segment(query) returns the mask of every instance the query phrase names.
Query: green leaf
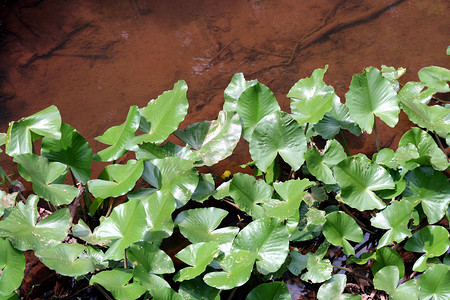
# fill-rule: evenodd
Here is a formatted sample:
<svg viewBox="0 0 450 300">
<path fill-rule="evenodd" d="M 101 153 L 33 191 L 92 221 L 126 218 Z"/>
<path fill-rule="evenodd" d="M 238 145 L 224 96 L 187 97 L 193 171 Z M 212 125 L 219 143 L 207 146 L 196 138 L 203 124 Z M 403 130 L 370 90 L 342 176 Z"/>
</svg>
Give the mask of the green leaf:
<svg viewBox="0 0 450 300">
<path fill-rule="evenodd" d="M 33 134 L 57 139 L 61 139 L 61 134 L 60 130 L 61 124 L 61 117 L 57 107 L 53 105 L 30 116 L 15 122 L 10 123 L 7 133 L 5 151 L 8 155 L 14 157 L 19 154 L 32 153 L 33 151 Z"/>
<path fill-rule="evenodd" d="M 309 148 L 305 154 L 306 163 L 308 168 L 309 172 L 313 175 L 319 180 L 326 184 L 335 184 L 336 182 L 330 167 L 336 165 L 347 157 L 342 146 L 335 140 L 328 140 L 323 151 L 319 151 L 319 150 L 313 147 Z"/>
<path fill-rule="evenodd" d="M 263 299 L 268 300 L 290 300 L 291 298 L 287 285 L 283 282 L 271 282 L 269 283 L 265 283 L 261 284 L 256 287 L 247 295 L 246 300 L 259 300 Z"/>
<path fill-rule="evenodd" d="M 149 101 L 146 107 L 140 109 L 140 115 L 149 125 L 149 129 L 146 134 L 140 135 L 135 138 L 131 141 L 131 144 L 140 144 L 144 142 L 153 142 L 158 144 L 164 142 L 171 133 L 177 129 L 179 124 L 184 120 L 189 106 L 186 94 L 188 89 L 186 82 L 181 80 L 174 84 L 173 89 L 163 92 L 157 99 Z"/>
<path fill-rule="evenodd" d="M 161 191 L 157 191 L 141 200 L 146 215 L 147 231 L 144 237 L 144 240 L 153 242 L 155 243 L 171 235 L 173 231 L 174 223 L 172 219 L 172 214 L 176 208 L 175 200 L 171 194 L 167 192 L 163 193 Z"/>
<path fill-rule="evenodd" d="M 242 136 L 249 142 L 252 138 L 252 134 L 259 121 L 269 114 L 280 111 L 279 105 L 274 95 L 267 86 L 259 82 L 249 87 L 241 94 L 237 102 L 236 111 L 241 119 L 243 124 Z"/>
<path fill-rule="evenodd" d="M 225 101 L 223 106 L 223 110 L 230 111 L 235 111 L 237 102 L 240 97 L 242 93 L 250 87 L 256 85 L 258 80 L 246 81 L 242 73 L 237 73 L 233 75 L 233 76 L 229 84 L 225 90 L 224 95 Z"/>
<path fill-rule="evenodd" d="M 262 273 L 276 272 L 284 262 L 289 251 L 289 234 L 285 225 L 276 218 L 261 218 L 253 221 L 244 228 L 237 236 L 233 244 L 233 249 L 246 250 L 256 255 L 258 261 L 255 263 Z"/>
<path fill-rule="evenodd" d="M 437 105 L 428 106 L 427 103 L 435 91 L 431 89 L 429 89 L 422 91 L 424 84 L 417 82 L 407 82 L 399 93 L 399 99 L 403 109 L 408 116 L 409 120 L 421 127 L 434 131 L 443 138 L 447 138 L 448 134 L 450 131 L 450 111 L 448 108 Z"/>
<path fill-rule="evenodd" d="M 413 169 L 421 165 L 426 165 L 431 164 L 434 169 L 443 171 L 447 169 L 449 165 L 445 153 L 438 147 L 436 143 L 430 135 L 421 129 L 416 127 L 414 127 L 404 134 L 400 140 L 398 148 L 395 157 L 399 163 L 409 169 Z"/>
<path fill-rule="evenodd" d="M 375 260 L 372 266 L 372 274 L 374 275 L 380 270 L 386 266 L 395 266 L 399 275 L 398 276 L 397 280 L 403 278 L 405 271 L 405 269 L 402 258 L 396 251 L 388 247 L 384 247 L 377 250 Z"/>
<path fill-rule="evenodd" d="M 201 159 L 198 156 L 194 151 L 190 150 L 189 146 L 182 147 L 178 145 L 174 144 L 170 142 L 158 146 L 154 143 L 144 143 L 139 145 L 139 149 L 136 153 L 136 159 L 140 160 L 146 158 L 150 160 L 157 159 L 162 159 L 166 157 L 178 157 L 186 160 L 190 160 L 197 161 Z"/>
<path fill-rule="evenodd" d="M 413 170 L 406 174 L 405 179 L 407 183 L 407 187 L 403 193 L 404 198 L 411 202 L 415 206 L 421 203 L 422 208 L 427 217 L 430 224 L 435 223 L 442 219 L 450 203 L 450 185 L 446 176 L 442 173 L 435 170 L 428 166 L 423 166 Z"/>
<path fill-rule="evenodd" d="M 80 276 L 95 271 L 95 267 L 91 259 L 83 253 L 88 249 L 84 246 L 76 243 L 72 244 L 67 244 L 59 244 L 53 247 L 42 250 L 36 252 L 36 256 L 49 268 L 64 276 Z"/>
<path fill-rule="evenodd" d="M 194 200 L 198 202 L 202 202 L 208 199 L 214 193 L 215 189 L 215 185 L 214 180 L 212 174 L 199 174 L 198 184 L 194 192 L 191 197 Z"/>
<path fill-rule="evenodd" d="M 361 295 L 351 295 L 343 293 L 346 285 L 347 280 L 346 275 L 342 274 L 335 274 L 328 280 L 321 285 L 318 291 L 317 295 L 317 299 L 322 300 L 340 300 L 361 299 Z"/>
<path fill-rule="evenodd" d="M 174 281 L 181 281 L 193 279 L 205 271 L 207 266 L 209 265 L 214 258 L 218 255 L 220 250 L 217 242 L 208 242 L 204 243 L 200 243 L 192 244 L 183 249 L 175 255 L 178 259 L 193 267 L 187 267 L 180 270 L 174 277 Z"/>
<path fill-rule="evenodd" d="M 102 221 L 99 226 L 95 229 L 93 234 L 99 238 L 105 240 L 110 240 L 111 242 L 110 248 L 106 252 L 106 258 L 114 260 L 121 260 L 123 257 L 123 251 L 131 245 L 141 239 L 147 227 L 146 217 L 146 213 L 143 206 L 139 200 L 133 200 L 119 205 L 114 208 L 110 216 Z"/>
<path fill-rule="evenodd" d="M 223 258 L 220 264 L 224 271 L 216 272 L 211 272 L 206 274 L 203 279 L 207 285 L 223 290 L 221 289 L 227 290 L 245 284 L 249 280 L 253 267 L 255 261 L 258 255 L 249 251 L 243 250 L 233 250 Z"/>
<path fill-rule="evenodd" d="M 92 149 L 88 143 L 74 128 L 67 124 L 62 123 L 61 128 L 61 139 L 57 140 L 49 137 L 44 137 L 42 141 L 41 152 L 42 156 L 46 157 L 50 162 L 59 162 L 69 166 L 76 179 L 84 184 L 90 179 L 91 173 L 90 169 L 92 161 Z"/>
<path fill-rule="evenodd" d="M 333 102 L 333 106 L 331 110 L 327 113 L 324 116 L 317 124 L 314 124 L 314 128 L 317 133 L 321 135 L 325 139 L 331 139 L 335 137 L 339 133 L 341 129 L 349 130 L 353 134 L 357 136 L 361 134 L 361 130 L 354 120 L 350 119 L 349 111 L 348 107 L 344 104 L 342 104 L 339 97 L 335 95 Z"/>
<path fill-rule="evenodd" d="M 390 295 L 395 293 L 399 277 L 399 271 L 397 267 L 395 266 L 386 266 L 374 275 L 373 283 L 374 281 L 374 286 L 376 289 L 385 291 L 389 293 Z"/>
<path fill-rule="evenodd" d="M 132 244 L 127 252 L 127 257 L 135 266 L 133 269 L 133 274 L 134 280 L 138 281 L 141 285 L 152 293 L 157 293 L 157 287 L 163 287 L 170 288 L 170 285 L 162 278 L 158 276 L 158 274 L 173 273 L 175 270 L 171 258 L 156 246 L 147 242 L 141 242 Z"/>
<path fill-rule="evenodd" d="M 60 243 L 66 237 L 71 225 L 70 211 L 66 208 L 60 209 L 38 222 L 37 221 L 37 205 L 39 198 L 34 195 L 30 195 L 27 200 L 26 204 L 19 202 L 16 207 L 12 209 L 11 213 L 0 221 L 0 237 L 5 237 L 9 238 L 15 248 L 22 251 L 31 250 L 36 251 L 54 246 Z"/>
<path fill-rule="evenodd" d="M 257 124 L 250 141 L 249 148 L 252 159 L 255 161 L 257 167 L 264 172 L 273 162 L 278 154 L 282 157 L 284 161 L 290 165 L 294 170 L 298 170 L 304 161 L 303 154 L 307 151 L 306 139 L 302 127 L 289 115 L 283 112 L 278 112 L 266 116 Z"/>
<path fill-rule="evenodd" d="M 408 228 L 409 221 L 412 217 L 412 212 L 414 208 L 410 202 L 406 200 L 399 201 L 391 201 L 390 205 L 382 211 L 376 214 L 371 220 L 372 226 L 379 228 L 388 230 L 381 238 L 378 243 L 377 250 L 389 244 L 394 241 L 399 242 L 403 241 L 406 237 L 411 237 L 411 232 Z"/>
<path fill-rule="evenodd" d="M 117 159 L 121 157 L 125 154 L 127 150 L 127 146 L 131 139 L 134 138 L 136 130 L 138 129 L 140 121 L 139 108 L 135 105 L 130 107 L 127 117 L 125 122 L 120 125 L 112 127 L 106 130 L 104 134 L 95 138 L 97 140 L 104 144 L 111 145 L 111 146 L 107 148 L 102 150 L 94 155 L 94 160 L 99 161 L 112 161 Z"/>
<path fill-rule="evenodd" d="M 14 161 L 20 164 L 18 169 L 20 174 L 24 179 L 33 183 L 33 191 L 39 196 L 50 202 L 54 205 L 57 206 L 71 203 L 75 197 L 79 195 L 79 190 L 73 186 L 62 184 L 52 183 L 61 176 L 65 175 L 67 171 L 67 167 L 65 165 L 58 162 L 49 162 L 47 158 L 30 153 L 18 155 L 14 158 Z"/>
<path fill-rule="evenodd" d="M 404 247 L 407 251 L 417 252 L 422 253 L 426 253 L 416 261 L 412 270 L 421 272 L 426 269 L 426 262 L 427 258 L 437 257 L 445 253 L 448 249 L 450 245 L 449 234 L 444 227 L 438 226 L 429 225 L 424 228 L 418 231 L 413 234 L 412 238 L 407 241 Z"/>
<path fill-rule="evenodd" d="M 235 113 L 227 111 L 220 111 L 217 120 L 211 121 L 204 121 L 190 125 L 184 129 L 175 131 L 174 135 L 194 148 L 202 161 L 201 165 L 211 166 L 231 155 L 239 140 L 240 139 L 242 127 L 238 115 Z"/>
<path fill-rule="evenodd" d="M 186 300 L 220 300 L 220 291 L 205 284 L 205 283 L 200 276 L 188 281 L 184 281 L 181 283 L 178 293 Z"/>
<path fill-rule="evenodd" d="M 98 198 L 117 197 L 125 194 L 131 190 L 135 185 L 135 184 L 142 174 L 144 169 L 143 161 L 130 160 L 124 165 L 115 164 L 106 166 L 105 169 L 108 175 L 113 181 L 98 179 L 88 180 L 89 191 L 93 194 L 94 197 Z"/>
<path fill-rule="evenodd" d="M 324 74 L 328 68 L 328 64 L 322 69 L 317 69 L 312 73 L 311 77 L 305 78 L 300 80 L 292 87 L 287 95 L 291 100 L 290 106 L 291 108 L 293 118 L 300 124 L 310 123 L 314 124 L 320 121 L 326 113 L 332 109 L 333 103 L 332 103 L 335 96 L 334 88 L 325 84 L 323 80 Z"/>
<path fill-rule="evenodd" d="M 397 103 L 398 99 L 397 94 L 394 88 L 386 78 L 384 78 L 380 71 L 373 67 L 365 68 L 364 74 L 354 74 L 352 80 L 349 92 L 346 93 L 346 104 L 349 109 L 350 115 L 362 129 L 371 134 L 374 123 L 374 116 L 378 117 L 385 122 L 388 126 L 393 127 L 397 124 L 400 110 Z"/>
<path fill-rule="evenodd" d="M 90 285 L 99 284 L 109 291 L 110 291 L 115 299 L 120 299 L 129 300 L 136 299 L 146 292 L 146 289 L 144 288 L 137 282 L 129 283 L 130 279 L 132 278 L 132 274 L 128 270 L 120 269 L 116 268 L 116 269 L 107 271 L 103 271 L 92 276 L 89 283 Z"/>
<path fill-rule="evenodd" d="M 381 209 L 385 207 L 385 204 L 375 195 L 374 191 L 386 189 L 391 189 L 395 187 L 395 185 L 389 173 L 382 167 L 375 163 L 371 163 L 365 155 L 361 154 L 347 158 L 336 165 L 334 169 L 334 174 L 337 182 L 341 189 L 341 196 L 343 201 L 350 206 L 361 211 L 366 210 L 375 209 L 373 208 Z"/>
<path fill-rule="evenodd" d="M 418 283 L 420 287 L 419 292 L 419 299 L 430 299 L 431 296 L 435 300 L 444 300 L 450 298 L 450 270 L 448 266 L 440 264 L 434 265 L 427 269 L 418 280 Z"/>
<path fill-rule="evenodd" d="M 176 157 L 166 157 L 166 158 L 147 161 L 144 164 L 145 168 L 142 177 L 153 186 L 164 193 L 167 192 L 171 193 L 174 197 L 177 203 L 178 208 L 185 205 L 189 201 L 197 186 L 199 181 L 199 177 L 197 171 L 193 167 L 193 162 L 191 161 Z"/>
<path fill-rule="evenodd" d="M 307 188 L 308 188 L 315 184 L 307 179 L 297 179 L 295 180 L 290 180 L 283 182 L 275 182 L 273 186 L 275 190 L 281 197 L 283 201 L 272 199 L 268 202 L 264 202 L 263 206 L 266 212 L 266 215 L 270 217 L 277 217 L 281 219 L 287 219 L 297 213 L 301 202 L 302 201 L 302 197 L 305 193 Z"/>
<path fill-rule="evenodd" d="M 0 297 L 7 296 L 14 292 L 21 284 L 24 276 L 25 264 L 25 260 L 24 253 L 14 248 L 10 241 L 4 238 L 0 238 L 0 253 L 2 253 L 0 256 Z"/>
<path fill-rule="evenodd" d="M 418 73 L 418 76 L 421 81 L 426 84 L 429 88 L 433 89 L 437 92 L 444 93 L 450 92 L 450 88 L 447 81 L 450 81 L 450 70 L 442 67 L 434 66 L 430 66 L 421 69 Z"/>
<path fill-rule="evenodd" d="M 91 229 L 89 227 L 83 220 L 84 219 L 80 219 L 77 224 L 73 225 L 72 229 L 72 233 L 74 236 L 79 238 L 83 240 L 92 245 L 97 245 L 104 246 L 107 242 L 100 239 L 92 233 Z"/>
<path fill-rule="evenodd" d="M 6 133 L 0 133 L 0 146 L 5 145 L 6 141 L 7 135 Z M 2 153 L 3 152 L 1 148 L 0 149 L 0 153 Z"/>
<path fill-rule="evenodd" d="M 306 254 L 307 260 L 306 264 L 307 272 L 301 276 L 301 279 L 305 281 L 309 281 L 313 283 L 318 283 L 323 282 L 331 278 L 333 269 L 331 262 L 327 259 L 322 259 L 326 253 L 329 246 L 329 243 L 325 241 L 319 248 L 315 253 L 310 252 Z"/>
<path fill-rule="evenodd" d="M 389 81 L 396 91 L 398 91 L 400 87 L 398 80 L 406 71 L 406 69 L 401 67 L 397 69 L 393 67 L 387 67 L 386 65 L 382 65 L 381 67 L 382 75 Z"/>
<path fill-rule="evenodd" d="M 208 242 L 213 241 L 221 244 L 229 244 L 235 237 L 239 231 L 239 228 L 235 227 L 228 227 L 216 229 L 229 212 L 215 207 L 206 207 L 204 208 L 200 208 L 187 210 L 180 213 L 175 220 L 175 224 L 179 227 L 181 234 L 187 238 L 190 242 L 195 243 Z M 226 246 L 220 248 L 225 250 Z"/>
<path fill-rule="evenodd" d="M 232 197 L 234 201 L 239 207 L 242 210 L 249 214 L 255 218 L 261 218 L 265 216 L 264 209 L 258 204 L 267 202 L 271 199 L 273 192 L 273 188 L 262 179 L 256 180 L 256 178 L 246 174 L 238 173 L 233 176 L 230 184 L 229 191 L 230 196 Z"/>
<path fill-rule="evenodd" d="M 363 233 L 361 229 L 353 218 L 343 212 L 337 211 L 329 214 L 326 217 L 327 220 L 323 226 L 323 233 L 328 242 L 334 245 L 343 247 L 345 255 L 354 255 L 355 253 L 353 247 L 347 240 L 358 242 L 364 242 Z"/>
</svg>

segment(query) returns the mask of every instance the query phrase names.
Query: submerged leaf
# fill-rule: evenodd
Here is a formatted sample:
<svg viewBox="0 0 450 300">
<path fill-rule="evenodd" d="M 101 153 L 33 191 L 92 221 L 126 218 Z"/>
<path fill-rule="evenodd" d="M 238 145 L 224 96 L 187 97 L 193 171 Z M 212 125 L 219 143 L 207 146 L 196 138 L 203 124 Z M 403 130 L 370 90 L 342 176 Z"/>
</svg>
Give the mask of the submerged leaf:
<svg viewBox="0 0 450 300">
<path fill-rule="evenodd" d="M 304 161 L 303 156 L 307 149 L 306 140 L 302 127 L 289 115 L 283 112 L 278 112 L 266 116 L 258 123 L 253 133 L 249 146 L 250 153 L 257 166 L 261 171 L 265 172 L 275 159 L 278 154 L 282 157 L 284 161 L 290 165 L 294 170 L 298 170 Z"/>
<path fill-rule="evenodd" d="M 397 124 L 400 110 L 397 103 L 398 99 L 397 94 L 394 88 L 387 79 L 383 76 L 379 70 L 373 67 L 365 68 L 364 74 L 354 74 L 352 80 L 349 92 L 346 93 L 346 105 L 349 109 L 350 116 L 356 121 L 361 128 L 371 134 L 374 123 L 374 116 L 378 117 L 385 122 L 388 126 L 393 127 Z"/>
</svg>

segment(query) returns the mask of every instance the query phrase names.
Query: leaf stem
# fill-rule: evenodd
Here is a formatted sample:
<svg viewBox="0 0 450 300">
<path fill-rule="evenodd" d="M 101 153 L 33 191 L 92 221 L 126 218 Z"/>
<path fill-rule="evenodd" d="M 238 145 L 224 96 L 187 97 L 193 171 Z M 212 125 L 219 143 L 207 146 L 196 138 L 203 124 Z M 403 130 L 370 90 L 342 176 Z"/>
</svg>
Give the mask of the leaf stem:
<svg viewBox="0 0 450 300">
<path fill-rule="evenodd" d="M 444 153 L 445 154 L 446 152 L 444 147 L 440 139 L 440 138 L 434 130 L 433 133 L 437 142 L 437 143 L 439 147 Z M 447 161 L 450 161 L 450 158 L 448 157 L 447 156 Z"/>
<path fill-rule="evenodd" d="M 352 270 L 348 268 L 340 266 L 334 265 L 331 266 L 334 268 L 335 268 L 346 271 L 347 272 L 352 273 Z"/>
<path fill-rule="evenodd" d="M 124 249 L 124 269 L 127 269 L 127 262 L 126 249 Z"/>
<path fill-rule="evenodd" d="M 378 153 L 380 150 L 380 143 L 378 133 L 376 122 L 376 118 L 374 121 L 374 125 L 373 129 L 374 131 L 376 144 L 377 150 Z"/>
<path fill-rule="evenodd" d="M 108 210 L 105 216 L 105 218 L 108 218 L 112 210 L 113 206 L 113 198 L 110 197 L 109 199 L 109 203 Z"/>
<path fill-rule="evenodd" d="M 341 139 L 342 137 L 342 142 L 344 146 L 346 152 L 348 156 L 351 156 L 350 151 L 346 142 L 346 140 L 345 136 L 342 131 L 340 131 Z"/>
<path fill-rule="evenodd" d="M 237 290 L 237 287 L 235 287 L 230 294 L 228 298 L 228 300 L 232 300 Z"/>
<path fill-rule="evenodd" d="M 309 124 L 310 123 L 306 123 L 305 130 L 304 134 L 305 132 L 305 137 L 306 135 L 308 130 Z"/>
</svg>

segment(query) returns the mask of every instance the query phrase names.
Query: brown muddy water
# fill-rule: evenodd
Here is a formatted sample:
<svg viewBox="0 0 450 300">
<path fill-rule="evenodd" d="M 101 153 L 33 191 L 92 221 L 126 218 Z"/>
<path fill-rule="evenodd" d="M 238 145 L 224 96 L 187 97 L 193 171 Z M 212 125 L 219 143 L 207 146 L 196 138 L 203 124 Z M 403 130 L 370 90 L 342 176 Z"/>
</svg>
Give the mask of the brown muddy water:
<svg viewBox="0 0 450 300">
<path fill-rule="evenodd" d="M 450 40 L 450 2 L 443 0 L 271 0 L 232 0 L 224 1 L 190 0 L 166 1 L 120 0 L 116 1 L 2 0 L 0 6 L 0 132 L 6 132 L 9 122 L 32 114 L 53 104 L 59 108 L 64 122 L 73 126 L 89 141 L 95 153 L 106 146 L 93 140 L 108 128 L 123 123 L 130 105 L 144 106 L 182 78 L 188 83 L 189 113 L 181 128 L 198 121 L 215 119 L 223 104 L 223 91 L 234 73 L 243 72 L 247 79 L 257 79 L 271 88 L 284 110 L 289 111 L 289 100 L 285 95 L 299 79 L 309 76 L 314 69 L 330 65 L 325 77 L 325 83 L 333 86 L 342 100 L 347 91 L 353 74 L 362 72 L 364 67 L 385 65 L 406 68 L 407 72 L 400 81 L 418 80 L 417 73 L 422 67 L 433 65 L 449 67 L 450 59 L 445 53 Z M 239 165 L 250 160 L 246 143 L 242 140 L 233 155 L 208 171 L 220 174 L 226 169 L 241 171 Z M 401 123 L 393 130 L 379 123 L 381 146 L 396 148 L 399 138 L 410 126 L 403 115 Z M 349 137 L 349 144 L 353 153 L 362 151 L 369 154 L 376 150 L 373 136 Z M 0 165 L 9 173 L 15 173 L 14 163 L 2 153 L 0 157 Z M 302 293 L 292 289 L 293 298 L 303 298 Z"/>
</svg>

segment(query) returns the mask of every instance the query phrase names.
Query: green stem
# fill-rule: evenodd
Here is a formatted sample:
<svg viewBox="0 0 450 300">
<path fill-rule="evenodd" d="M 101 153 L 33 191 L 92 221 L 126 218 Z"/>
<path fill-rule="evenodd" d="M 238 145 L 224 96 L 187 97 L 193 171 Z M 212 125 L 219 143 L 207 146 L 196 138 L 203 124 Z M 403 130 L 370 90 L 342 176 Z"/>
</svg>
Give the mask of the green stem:
<svg viewBox="0 0 450 300">
<path fill-rule="evenodd" d="M 309 124 L 308 122 L 305 127 L 305 137 L 306 135 L 308 130 Z"/>
<path fill-rule="evenodd" d="M 445 150 L 445 149 L 441 141 L 439 136 L 438 136 L 436 132 L 433 131 L 433 133 L 437 142 L 438 145 L 441 150 L 445 153 L 446 153 Z M 450 161 L 450 159 L 448 156 L 447 161 Z"/>
<path fill-rule="evenodd" d="M 127 269 L 127 262 L 126 249 L 124 249 L 124 269 Z"/>
<path fill-rule="evenodd" d="M 369 233 L 374 235 L 375 233 L 367 228 L 364 223 L 363 223 L 352 214 L 344 204 L 343 203 L 340 207 L 344 210 L 345 213 L 352 217 L 361 228 Z"/>
<path fill-rule="evenodd" d="M 350 151 L 346 142 L 346 140 L 345 136 L 341 130 L 340 133 L 344 147 L 346 152 L 348 156 L 351 156 Z"/>
<path fill-rule="evenodd" d="M 228 298 L 228 300 L 232 300 L 237 290 L 237 287 L 235 287 L 230 294 Z"/>
<path fill-rule="evenodd" d="M 373 129 L 374 131 L 376 144 L 377 150 L 378 153 L 380 150 L 380 144 L 377 128 L 376 124 L 376 120 L 374 120 L 374 125 Z"/>
<path fill-rule="evenodd" d="M 352 272 L 352 270 L 348 268 L 334 265 L 332 265 L 333 268 L 337 268 L 338 269 L 343 270 L 350 273 Z"/>
</svg>

